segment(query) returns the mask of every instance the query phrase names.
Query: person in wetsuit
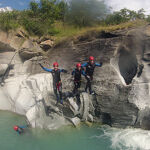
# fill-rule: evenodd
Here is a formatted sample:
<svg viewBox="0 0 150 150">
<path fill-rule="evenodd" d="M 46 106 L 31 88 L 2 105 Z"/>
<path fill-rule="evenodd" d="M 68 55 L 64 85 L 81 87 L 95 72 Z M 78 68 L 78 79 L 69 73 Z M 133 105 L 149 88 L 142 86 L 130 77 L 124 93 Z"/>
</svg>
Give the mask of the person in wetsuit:
<svg viewBox="0 0 150 150">
<path fill-rule="evenodd" d="M 20 126 L 16 125 L 13 127 L 15 131 L 19 134 L 20 134 L 24 133 L 24 129 L 28 127 L 26 126 Z"/>
<path fill-rule="evenodd" d="M 86 76 L 85 77 L 87 81 L 86 88 L 85 86 L 85 91 L 86 93 L 88 88 L 90 93 L 90 94 L 94 94 L 94 90 L 93 92 L 91 86 L 92 79 L 93 81 L 93 76 L 94 70 L 96 66 L 101 67 L 102 66 L 102 62 L 100 63 L 95 63 L 94 61 L 94 57 L 92 56 L 89 57 L 89 62 L 87 62 L 81 65 L 84 69 L 85 67 L 85 72 Z"/>
<path fill-rule="evenodd" d="M 79 62 L 76 66 L 76 68 L 72 71 L 72 75 L 74 78 L 74 86 L 73 93 L 75 96 L 78 92 L 78 88 L 80 88 L 81 84 L 81 75 L 85 75 L 84 76 L 86 75 L 84 71 L 81 67 L 81 65 Z"/>
<path fill-rule="evenodd" d="M 63 104 L 62 93 L 62 86 L 60 74 L 62 72 L 67 73 L 67 70 L 63 69 L 58 69 L 58 64 L 59 63 L 55 62 L 53 64 L 54 69 L 50 69 L 43 67 L 39 62 L 39 64 L 42 68 L 44 70 L 48 72 L 51 72 L 53 77 L 53 89 L 56 96 L 57 102 L 56 104 L 58 104 L 59 101 L 62 105 Z M 58 94 L 59 91 L 59 96 Z"/>
</svg>

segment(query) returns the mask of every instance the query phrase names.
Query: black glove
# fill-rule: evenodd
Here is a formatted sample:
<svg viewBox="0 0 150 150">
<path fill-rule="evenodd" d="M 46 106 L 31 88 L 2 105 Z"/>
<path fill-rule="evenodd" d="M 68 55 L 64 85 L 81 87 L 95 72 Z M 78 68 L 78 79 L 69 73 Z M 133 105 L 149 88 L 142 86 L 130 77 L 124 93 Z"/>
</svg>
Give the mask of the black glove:
<svg viewBox="0 0 150 150">
<path fill-rule="evenodd" d="M 43 67 L 39 62 L 39 64 L 43 69 Z"/>
<path fill-rule="evenodd" d="M 101 67 L 103 64 L 103 62 L 100 62 Z"/>
<path fill-rule="evenodd" d="M 63 72 L 65 73 L 69 72 L 67 70 L 63 69 Z"/>
</svg>

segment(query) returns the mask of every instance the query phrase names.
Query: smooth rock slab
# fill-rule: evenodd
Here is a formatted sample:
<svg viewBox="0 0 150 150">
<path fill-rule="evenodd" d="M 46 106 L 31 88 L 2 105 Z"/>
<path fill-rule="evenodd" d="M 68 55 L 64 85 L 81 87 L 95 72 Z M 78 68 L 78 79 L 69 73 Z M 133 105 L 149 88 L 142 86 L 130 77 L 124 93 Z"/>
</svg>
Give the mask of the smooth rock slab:
<svg viewBox="0 0 150 150">
<path fill-rule="evenodd" d="M 33 128 L 37 127 L 51 130 L 56 129 L 57 129 L 63 126 L 71 124 L 70 123 L 70 122 L 66 120 L 63 116 L 58 115 L 57 113 L 53 113 L 49 116 L 48 117 L 45 113 L 45 110 L 43 109 L 45 109 L 41 101 L 40 103 L 30 109 L 26 114 L 26 116 L 30 123 Z"/>
</svg>

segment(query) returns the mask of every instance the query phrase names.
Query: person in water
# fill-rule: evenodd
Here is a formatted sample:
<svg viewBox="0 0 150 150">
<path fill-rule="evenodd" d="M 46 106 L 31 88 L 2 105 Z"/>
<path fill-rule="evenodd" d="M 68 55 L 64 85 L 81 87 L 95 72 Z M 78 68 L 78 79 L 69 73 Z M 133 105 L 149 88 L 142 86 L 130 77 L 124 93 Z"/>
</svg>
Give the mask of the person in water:
<svg viewBox="0 0 150 150">
<path fill-rule="evenodd" d="M 39 64 L 42 68 L 44 70 L 48 72 L 51 72 L 53 77 L 53 89 L 56 96 L 57 101 L 56 105 L 57 104 L 60 102 L 62 104 L 63 104 L 62 93 L 62 86 L 60 74 L 62 72 L 67 73 L 67 70 L 63 69 L 59 69 L 58 66 L 59 66 L 57 62 L 54 62 L 53 65 L 54 68 L 53 69 L 49 69 L 44 67 L 39 63 Z M 59 91 L 59 96 L 58 94 Z"/>
<path fill-rule="evenodd" d="M 89 57 L 89 61 L 85 63 L 84 63 L 81 65 L 84 69 L 85 67 L 85 72 L 86 76 L 85 77 L 87 81 L 86 88 L 85 86 L 85 91 L 86 93 L 88 88 L 90 93 L 90 94 L 94 94 L 94 90 L 93 92 L 91 86 L 92 79 L 93 81 L 93 76 L 94 70 L 96 66 L 101 67 L 102 66 L 102 62 L 100 63 L 96 63 L 94 62 L 94 58 L 95 57 L 91 56 Z"/>
<path fill-rule="evenodd" d="M 28 127 L 26 126 L 20 126 L 16 125 L 15 124 L 14 129 L 18 134 L 20 134 L 24 133 L 24 129 Z"/>
<path fill-rule="evenodd" d="M 86 75 L 84 71 L 81 67 L 81 65 L 79 62 L 77 65 L 76 63 L 76 68 L 72 71 L 72 75 L 74 78 L 74 86 L 73 93 L 75 96 L 78 92 L 78 88 L 80 88 L 81 84 L 81 75 L 85 76 Z"/>
</svg>

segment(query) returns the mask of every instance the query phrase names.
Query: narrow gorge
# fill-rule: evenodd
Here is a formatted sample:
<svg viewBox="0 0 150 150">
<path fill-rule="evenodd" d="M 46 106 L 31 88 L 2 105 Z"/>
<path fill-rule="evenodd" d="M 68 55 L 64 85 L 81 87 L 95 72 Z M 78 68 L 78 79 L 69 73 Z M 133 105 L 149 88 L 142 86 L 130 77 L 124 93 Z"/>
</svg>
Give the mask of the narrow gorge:
<svg viewBox="0 0 150 150">
<path fill-rule="evenodd" d="M 14 112 L 26 116 L 28 121 L 33 128 L 38 127 L 48 129 L 55 129 L 72 124 L 76 126 L 82 122 L 87 122 L 107 124 L 113 127 L 125 128 L 128 127 L 133 127 L 145 129 L 150 129 L 149 114 L 150 116 L 150 93 L 149 86 L 150 81 L 149 77 L 150 63 L 150 25 L 146 25 L 138 28 L 133 28 L 121 30 L 117 30 L 112 32 L 88 32 L 87 34 L 66 40 L 60 43 L 55 45 L 52 39 L 46 38 L 35 38 L 31 37 L 21 29 L 15 32 L 6 33 L 1 31 L 0 38 L 0 77 L 1 81 L 0 92 L 0 109 Z M 103 62 L 103 67 L 95 69 L 93 84 L 93 88 L 97 95 L 90 95 L 84 91 L 86 80 L 82 76 L 82 85 L 80 91 L 80 104 L 77 103 L 77 98 L 72 96 L 73 83 L 71 79 L 71 72 L 75 66 L 75 63 L 88 61 L 90 55 L 94 56 L 96 62 Z M 62 74 L 63 93 L 64 105 L 59 104 L 57 107 L 53 90 L 52 75 L 42 70 L 39 65 L 39 62 L 48 68 L 52 68 L 52 63 L 57 60 L 61 67 L 68 70 L 68 74 Z"/>
</svg>

